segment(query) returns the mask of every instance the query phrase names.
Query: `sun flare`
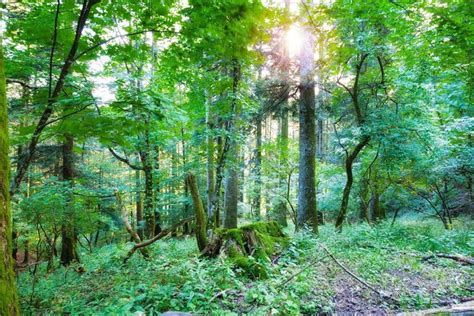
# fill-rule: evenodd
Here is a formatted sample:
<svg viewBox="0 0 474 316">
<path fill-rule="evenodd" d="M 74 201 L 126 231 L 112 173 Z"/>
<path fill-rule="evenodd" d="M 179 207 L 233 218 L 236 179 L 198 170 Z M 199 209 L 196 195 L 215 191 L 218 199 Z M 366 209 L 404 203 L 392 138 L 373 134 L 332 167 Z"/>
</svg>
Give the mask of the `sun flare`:
<svg viewBox="0 0 474 316">
<path fill-rule="evenodd" d="M 288 49 L 289 55 L 290 58 L 295 57 L 298 55 L 302 47 L 304 37 L 304 33 L 302 29 L 302 28 L 297 25 L 291 25 L 287 32 L 285 37 L 287 49 Z"/>
</svg>

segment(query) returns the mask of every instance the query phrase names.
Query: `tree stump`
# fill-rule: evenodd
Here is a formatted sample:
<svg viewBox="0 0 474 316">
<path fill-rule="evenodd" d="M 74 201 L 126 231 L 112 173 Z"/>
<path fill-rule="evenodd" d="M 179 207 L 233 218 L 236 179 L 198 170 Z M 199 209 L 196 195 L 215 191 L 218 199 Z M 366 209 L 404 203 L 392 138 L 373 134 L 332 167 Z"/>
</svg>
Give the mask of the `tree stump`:
<svg viewBox="0 0 474 316">
<path fill-rule="evenodd" d="M 231 259 L 234 265 L 241 269 L 249 276 L 253 278 L 263 278 L 267 277 L 267 271 L 265 266 L 265 262 L 271 262 L 271 255 L 281 252 L 284 248 L 288 246 L 289 240 L 276 221 L 270 222 L 259 222 L 246 225 L 238 228 L 226 229 L 216 229 L 206 248 L 202 252 L 202 256 L 215 257 L 219 256 Z"/>
</svg>

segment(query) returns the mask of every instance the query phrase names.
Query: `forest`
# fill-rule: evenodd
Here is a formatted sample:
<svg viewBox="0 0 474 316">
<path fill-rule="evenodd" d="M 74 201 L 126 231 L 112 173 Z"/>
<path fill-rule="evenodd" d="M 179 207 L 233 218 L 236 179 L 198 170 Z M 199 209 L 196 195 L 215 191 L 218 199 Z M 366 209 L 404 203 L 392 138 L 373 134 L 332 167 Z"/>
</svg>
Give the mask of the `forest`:
<svg viewBox="0 0 474 316">
<path fill-rule="evenodd" d="M 0 316 L 33 315 L 314 315 L 474 314 L 474 0 L 5 0 L 1 2 L 0 77 Z"/>
</svg>

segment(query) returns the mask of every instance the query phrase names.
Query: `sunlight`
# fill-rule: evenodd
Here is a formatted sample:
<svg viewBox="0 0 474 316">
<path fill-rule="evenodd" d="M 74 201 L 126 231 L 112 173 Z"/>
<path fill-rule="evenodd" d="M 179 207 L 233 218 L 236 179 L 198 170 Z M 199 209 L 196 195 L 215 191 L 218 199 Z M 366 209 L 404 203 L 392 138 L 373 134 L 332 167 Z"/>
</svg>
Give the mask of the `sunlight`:
<svg viewBox="0 0 474 316">
<path fill-rule="evenodd" d="M 299 53 L 302 47 L 304 32 L 302 28 L 297 25 L 291 25 L 285 37 L 286 43 L 290 58 L 292 58 L 296 57 Z"/>
</svg>

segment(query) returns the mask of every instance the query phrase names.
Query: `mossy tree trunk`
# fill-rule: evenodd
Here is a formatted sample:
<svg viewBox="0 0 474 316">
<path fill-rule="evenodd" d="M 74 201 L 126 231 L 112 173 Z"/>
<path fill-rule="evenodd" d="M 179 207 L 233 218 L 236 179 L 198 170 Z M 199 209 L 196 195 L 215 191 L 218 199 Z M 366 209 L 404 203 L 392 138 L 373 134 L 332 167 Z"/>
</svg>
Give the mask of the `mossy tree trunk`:
<svg viewBox="0 0 474 316">
<path fill-rule="evenodd" d="M 199 250 L 203 251 L 207 245 L 207 222 L 206 215 L 202 201 L 199 193 L 197 181 L 196 177 L 192 173 L 188 173 L 186 180 L 186 184 L 190 191 L 194 206 L 196 222 L 196 226 L 195 230 L 196 238 Z"/>
<path fill-rule="evenodd" d="M 12 249 L 12 222 L 10 206 L 9 181 L 10 177 L 9 151 L 8 119 L 6 93 L 4 67 L 3 50 L 0 44 L 0 191 L 0 279 L 0 315 L 19 315 L 19 308 L 13 268 Z"/>
</svg>

